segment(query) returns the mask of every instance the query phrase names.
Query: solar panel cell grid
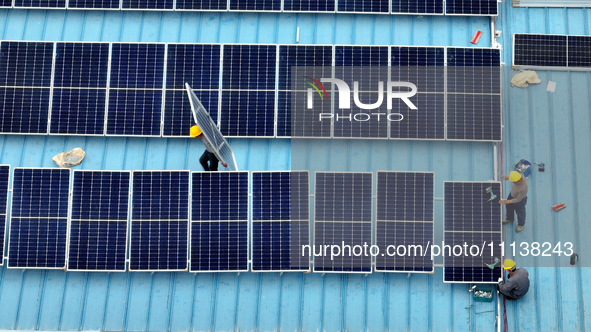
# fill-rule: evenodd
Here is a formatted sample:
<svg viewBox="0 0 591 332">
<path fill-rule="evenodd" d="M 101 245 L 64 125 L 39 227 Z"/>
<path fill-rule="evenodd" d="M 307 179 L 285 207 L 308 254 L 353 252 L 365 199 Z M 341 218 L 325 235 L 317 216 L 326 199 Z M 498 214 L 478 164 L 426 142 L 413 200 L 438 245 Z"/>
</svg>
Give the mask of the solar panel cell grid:
<svg viewBox="0 0 591 332">
<path fill-rule="evenodd" d="M 434 237 L 434 226 L 432 222 L 383 222 L 377 221 L 376 244 L 380 249 L 380 253 L 385 253 L 384 257 L 381 255 L 376 256 L 376 271 L 382 271 L 411 272 L 431 272 L 434 270 L 433 261 L 431 258 L 431 247 Z"/>
<path fill-rule="evenodd" d="M 0 115 L 0 132 L 5 133 L 42 134 L 47 133 L 48 115 L 50 92 L 50 88 L 40 88 L 36 89 L 26 88 L 0 88 L 0 101 L 4 108 Z"/>
<path fill-rule="evenodd" d="M 7 202 L 8 194 L 9 180 L 10 166 L 4 165 L 0 165 L 0 254 L 2 258 L 0 261 L 0 265 L 3 265 L 4 261 L 4 243 L 6 229 L 7 209 Z"/>
<path fill-rule="evenodd" d="M 68 8 L 89 9 L 118 9 L 120 4 L 120 0 L 68 0 Z"/>
<path fill-rule="evenodd" d="M 568 67 L 591 67 L 591 36 L 568 36 Z"/>
<path fill-rule="evenodd" d="M 253 11 L 277 11 L 281 10 L 281 0 L 230 0 L 230 10 Z"/>
<path fill-rule="evenodd" d="M 162 91 L 154 90 L 115 90 L 111 89 L 109 93 L 109 100 L 106 131 L 107 135 L 130 135 L 153 136 L 159 136 L 160 132 L 162 101 Z"/>
<path fill-rule="evenodd" d="M 338 0 L 338 12 L 348 12 L 371 13 L 389 13 L 389 0 Z"/>
<path fill-rule="evenodd" d="M 166 85 L 166 89 L 177 89 L 184 90 L 186 82 L 195 90 L 212 89 L 219 89 L 219 80 L 221 49 L 221 45 L 189 44 L 169 44 L 167 52 L 167 62 Z"/>
<path fill-rule="evenodd" d="M 162 89 L 163 85 L 163 80 L 165 49 L 165 44 L 134 43 L 130 44 L 118 43 L 113 43 L 112 48 L 112 52 L 110 84 L 110 88 L 127 88 L 150 89 Z"/>
<path fill-rule="evenodd" d="M 176 0 L 176 9 L 179 10 L 227 10 L 228 0 Z"/>
<path fill-rule="evenodd" d="M 106 89 L 60 89 L 54 88 L 53 95 L 51 117 L 50 133 L 55 134 L 104 135 Z"/>
<path fill-rule="evenodd" d="M 567 67 L 567 36 L 563 35 L 541 35 L 519 34 L 514 34 L 514 61 L 513 65 L 517 66 L 521 65 L 540 66 Z"/>
<path fill-rule="evenodd" d="M 15 0 L 14 5 L 15 7 L 36 8 L 65 8 L 66 6 L 66 0 Z"/>
<path fill-rule="evenodd" d="M 443 0 L 392 0 L 391 11 L 392 13 L 419 14 L 443 14 Z"/>
<path fill-rule="evenodd" d="M 192 115 L 190 102 L 187 97 L 186 90 L 167 90 L 165 96 L 163 132 L 163 136 L 182 136 L 189 137 L 190 127 L 195 124 Z M 217 123 L 218 117 L 218 101 L 219 91 L 194 91 L 211 117 L 213 121 Z"/>
<path fill-rule="evenodd" d="M 0 43 L 0 86 L 25 87 L 50 87 L 54 42 L 12 42 L 4 41 Z"/>
<path fill-rule="evenodd" d="M 160 10 L 173 9 L 174 0 L 122 0 L 121 7 L 124 9 L 139 9 L 156 10 Z"/>
<path fill-rule="evenodd" d="M 461 15 L 481 15 L 494 16 L 498 15 L 498 9 L 497 0 L 446 0 L 446 14 Z"/>
<path fill-rule="evenodd" d="M 316 12 L 335 12 L 335 0 L 284 0 L 283 11 L 293 11 Z"/>
<path fill-rule="evenodd" d="M 56 48 L 56 54 L 54 78 L 54 87 L 104 88 L 107 86 L 109 47 L 109 43 L 64 43 L 58 42 Z"/>
<path fill-rule="evenodd" d="M 0 7 L 11 7 L 12 5 L 12 0 L 4 0 L 0 1 Z"/>
</svg>

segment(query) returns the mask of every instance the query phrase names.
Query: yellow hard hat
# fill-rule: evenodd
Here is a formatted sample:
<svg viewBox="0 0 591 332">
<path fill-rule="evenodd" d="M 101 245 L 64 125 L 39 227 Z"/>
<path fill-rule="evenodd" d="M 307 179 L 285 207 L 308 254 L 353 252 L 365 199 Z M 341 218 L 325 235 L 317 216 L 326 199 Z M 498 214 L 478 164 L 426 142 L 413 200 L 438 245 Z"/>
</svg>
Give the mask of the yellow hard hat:
<svg viewBox="0 0 591 332">
<path fill-rule="evenodd" d="M 202 132 L 200 128 L 196 125 L 193 125 L 190 129 L 190 136 L 193 137 L 197 137 L 202 134 Z"/>
<path fill-rule="evenodd" d="M 504 264 L 504 269 L 506 270 L 510 270 L 514 268 L 516 264 L 513 260 L 509 259 L 505 259 Z"/>
<path fill-rule="evenodd" d="M 509 176 L 509 180 L 513 182 L 516 182 L 520 180 L 522 176 L 521 175 L 519 172 L 515 171 L 511 171 Z"/>
</svg>

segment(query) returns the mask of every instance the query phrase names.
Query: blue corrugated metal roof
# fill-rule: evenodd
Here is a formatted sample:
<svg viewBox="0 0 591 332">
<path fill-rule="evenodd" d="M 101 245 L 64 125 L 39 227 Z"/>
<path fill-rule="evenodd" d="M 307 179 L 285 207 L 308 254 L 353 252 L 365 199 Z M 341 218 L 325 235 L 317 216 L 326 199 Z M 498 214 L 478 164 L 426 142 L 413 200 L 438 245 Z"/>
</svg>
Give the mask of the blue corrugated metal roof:
<svg viewBox="0 0 591 332">
<path fill-rule="evenodd" d="M 289 331 L 386 330 L 401 331 L 494 331 L 495 306 L 471 301 L 466 285 L 443 284 L 441 267 L 433 275 L 376 273 L 369 275 L 278 273 L 211 274 L 167 273 L 87 273 L 35 270 L 11 270 L 0 268 L 0 329 L 172 331 L 284 330 Z M 479 46 L 490 45 L 489 20 L 481 17 L 429 17 L 382 15 L 157 12 L 0 10 L 2 40 L 218 42 L 223 43 L 296 43 L 296 27 L 300 27 L 300 44 L 373 44 L 467 46 L 475 29 L 485 32 Z M 591 215 L 590 198 L 591 131 L 590 110 L 591 73 L 538 72 L 543 84 L 525 89 L 509 88 L 510 71 L 505 71 L 504 90 L 505 135 L 503 148 L 506 172 L 520 158 L 547 163 L 547 172 L 532 174 L 527 225 L 521 234 L 507 230 L 507 240 L 530 241 L 549 235 L 553 241 L 573 236 L 581 246 L 589 229 L 585 217 Z M 490 143 L 354 140 L 314 140 L 291 144 L 283 139 L 231 140 L 241 170 L 288 170 L 294 157 L 312 170 L 354 171 L 401 170 L 436 172 L 436 197 L 441 197 L 444 180 L 488 180 L 493 178 L 493 147 Z M 0 135 L 0 162 L 14 166 L 53 167 L 52 155 L 81 146 L 87 153 L 81 169 L 199 169 L 198 159 L 203 148 L 200 142 L 184 139 L 38 136 Z M 510 331 L 582 331 L 591 325 L 586 304 L 591 288 L 588 281 L 591 268 L 529 268 L 532 287 L 528 296 L 507 306 Z M 510 66 L 511 36 L 512 32 L 590 34 L 591 13 L 589 9 L 513 9 L 507 0 L 502 6 L 496 29 L 502 30 L 503 60 Z M 436 201 L 436 241 L 441 241 L 442 201 Z M 564 200 L 570 207 L 556 214 L 550 213 L 550 206 Z M 545 83 L 550 79 L 558 83 L 556 94 L 545 93 Z"/>
</svg>

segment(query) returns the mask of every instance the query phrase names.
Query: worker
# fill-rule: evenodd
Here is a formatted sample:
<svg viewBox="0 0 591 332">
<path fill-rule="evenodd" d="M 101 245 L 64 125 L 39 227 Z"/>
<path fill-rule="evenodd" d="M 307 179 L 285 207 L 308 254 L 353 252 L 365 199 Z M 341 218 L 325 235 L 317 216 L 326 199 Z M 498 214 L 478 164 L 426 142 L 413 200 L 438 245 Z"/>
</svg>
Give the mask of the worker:
<svg viewBox="0 0 591 332">
<path fill-rule="evenodd" d="M 204 136 L 202 132 L 198 126 L 196 124 L 190 128 L 190 137 L 201 137 L 204 145 L 206 149 L 202 155 L 199 160 L 201 164 L 205 171 L 217 171 L 218 169 L 219 156 L 216 154 L 215 149 L 211 146 L 209 142 Z M 224 167 L 228 167 L 227 163 L 221 162 Z"/>
<path fill-rule="evenodd" d="M 498 202 L 502 205 L 506 205 L 506 218 L 502 222 L 506 224 L 514 221 L 515 213 L 517 213 L 518 225 L 515 230 L 516 234 L 522 231 L 524 227 L 526 218 L 526 210 L 528 187 L 526 179 L 518 171 L 512 171 L 509 176 L 502 176 L 502 180 L 510 180 L 513 184 L 509 195 L 508 196 L 507 200 L 501 200 Z"/>
<path fill-rule="evenodd" d="M 505 259 L 504 264 L 504 269 L 508 271 L 507 281 L 505 282 L 502 277 L 499 279 L 498 288 L 499 292 L 503 294 L 507 300 L 513 300 L 522 298 L 529 290 L 530 282 L 528 276 L 528 272 L 523 268 L 516 269 L 516 264 L 513 260 L 509 259 Z"/>
</svg>

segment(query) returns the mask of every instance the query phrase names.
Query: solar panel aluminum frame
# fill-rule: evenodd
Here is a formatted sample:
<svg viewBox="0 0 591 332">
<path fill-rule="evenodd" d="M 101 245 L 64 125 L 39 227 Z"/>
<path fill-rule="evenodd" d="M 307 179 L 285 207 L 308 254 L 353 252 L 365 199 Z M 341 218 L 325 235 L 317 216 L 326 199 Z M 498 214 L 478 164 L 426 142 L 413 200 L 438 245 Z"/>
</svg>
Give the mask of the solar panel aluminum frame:
<svg viewBox="0 0 591 332">
<path fill-rule="evenodd" d="M 6 243 L 5 239 L 6 239 L 7 232 L 8 228 L 9 220 L 8 216 L 9 216 L 8 212 L 10 208 L 11 204 L 9 204 L 10 200 L 9 197 L 12 191 L 8 184 L 10 184 L 12 179 L 10 169 L 10 165 L 6 164 L 0 164 L 0 168 L 5 166 L 9 167 L 9 177 L 7 185 L 7 190 L 6 205 L 7 209 L 4 213 L 5 218 L 4 229 L 4 235 L 0 240 L 1 240 L 3 245 Z M 5 257 L 4 255 L 4 251 L 8 251 L 7 250 L 4 245 L 2 251 L 0 251 L 0 266 L 3 266 L 5 258 L 7 258 L 7 254 Z"/>
<path fill-rule="evenodd" d="M 496 15 L 478 14 L 457 14 L 447 13 L 446 2 L 448 0 L 445 0 L 443 5 L 444 15 L 449 16 L 467 16 L 486 17 L 498 17 L 499 15 L 499 3 L 503 0 L 498 0 L 497 3 L 497 13 Z"/>
<path fill-rule="evenodd" d="M 511 60 L 512 68 L 522 70 L 526 69 L 531 70 L 537 70 L 560 71 L 579 71 L 586 72 L 591 71 L 591 67 L 568 67 L 568 56 L 569 54 L 568 49 L 568 45 L 569 37 L 585 37 L 589 38 L 591 36 L 579 35 L 550 34 L 521 33 L 514 33 L 511 39 L 512 47 L 512 56 Z M 522 65 L 515 65 L 515 35 L 527 35 L 550 36 L 566 36 L 566 46 L 565 44 L 566 52 L 566 59 L 567 65 L 566 67 L 544 66 Z"/>
<path fill-rule="evenodd" d="M 371 240 L 370 246 L 374 244 L 375 223 L 374 222 L 376 216 L 375 215 L 373 189 L 373 172 L 347 172 L 315 171 L 314 176 L 314 212 L 315 214 L 316 208 L 317 189 L 316 182 L 316 175 L 319 173 L 342 174 L 370 174 L 372 179 L 371 216 L 371 222 L 351 222 L 352 223 L 366 224 L 369 223 L 371 226 L 370 236 Z M 315 226 L 317 222 L 314 214 L 314 220 L 310 225 L 312 231 L 310 234 L 312 266 L 312 272 L 326 274 L 324 273 L 339 274 L 372 274 L 375 267 L 375 257 L 372 256 L 370 251 L 370 259 L 371 263 L 369 267 L 370 271 L 320 271 L 316 270 L 314 251 L 315 241 Z M 318 221 L 321 223 L 333 223 L 333 221 Z M 346 223 L 344 222 L 336 221 L 340 223 Z M 351 221 L 345 221 L 348 223 Z M 310 215 L 311 219 L 312 215 Z"/>
<path fill-rule="evenodd" d="M 390 270 L 377 270 L 374 260 L 374 272 L 391 273 L 403 273 L 408 274 L 412 273 L 423 274 L 434 274 L 435 269 L 433 264 L 431 271 L 412 271 Z M 376 231 L 377 232 L 377 222 L 390 222 L 394 223 L 399 222 L 412 223 L 416 222 L 423 223 L 430 223 L 434 225 L 434 214 L 433 216 L 433 220 L 415 221 L 399 221 L 377 220 L 377 203 L 376 201 Z M 383 173 L 399 173 L 406 174 L 410 173 L 429 174 L 433 174 L 433 180 L 435 180 L 435 172 L 428 172 L 414 171 L 410 172 L 400 171 L 377 171 L 377 176 L 380 172 Z M 433 237 L 431 240 L 431 244 L 435 244 L 435 230 L 433 230 Z M 377 181 L 376 186 L 376 190 L 379 194 L 379 181 Z M 435 187 L 435 183 L 433 183 L 433 197 L 435 198 Z M 433 198 L 433 211 L 435 211 L 435 200 Z M 377 246 L 377 233 L 375 239 Z"/>
<path fill-rule="evenodd" d="M 68 210 L 66 220 L 67 227 L 66 228 L 66 242 L 64 266 L 62 267 L 11 267 L 7 264 L 7 269 L 21 269 L 44 270 L 66 270 L 68 261 L 69 243 L 70 225 L 69 221 L 71 216 L 70 215 L 71 212 L 70 207 L 70 201 L 72 196 L 71 179 L 72 170 L 68 168 L 65 169 L 61 168 L 30 167 L 29 167 L 13 167 L 13 175 L 11 179 L 11 188 L 10 192 L 13 193 L 14 185 L 14 170 L 18 169 L 41 170 L 67 170 L 69 174 L 68 199 Z M 7 259 L 11 258 L 10 257 L 10 229 L 12 228 L 7 226 L 9 230 L 8 234 L 7 249 Z M 13 198 L 11 194 L 10 205 L 10 219 L 12 219 L 12 205 Z M 55 219 L 64 219 L 64 217 L 55 217 Z M 9 220 L 7 216 L 6 224 L 8 225 Z"/>
<path fill-rule="evenodd" d="M 388 12 L 370 12 L 350 11 L 339 11 L 338 8 L 338 4 L 339 0 L 335 0 L 335 11 L 336 13 L 345 14 L 367 14 L 374 15 L 372 14 L 380 15 L 387 14 L 391 14 L 391 7 L 392 5 L 391 0 L 388 1 Z"/>
<path fill-rule="evenodd" d="M 244 220 L 220 221 L 214 221 L 210 220 L 206 221 L 192 221 L 192 208 L 190 205 L 189 214 L 189 238 L 188 247 L 189 251 L 188 256 L 189 261 L 188 270 L 189 272 L 199 274 L 199 273 L 226 272 L 226 273 L 247 272 L 250 270 L 250 253 L 251 242 L 249 243 L 251 239 L 251 227 L 250 223 L 248 219 Z M 247 259 L 246 269 L 232 270 L 191 270 L 191 238 L 193 223 L 200 223 L 203 222 L 245 222 L 247 225 L 247 234 L 246 238 L 247 244 L 247 248 L 246 261 Z M 191 185 L 189 193 L 189 203 L 191 206 L 192 198 L 192 174 L 197 173 L 211 173 L 207 171 L 194 171 L 190 173 L 190 179 Z M 251 212 L 252 210 L 250 202 L 247 205 L 247 216 L 251 218 Z M 252 184 L 250 182 L 250 177 L 247 171 L 236 171 L 235 173 L 247 173 L 247 179 L 249 182 L 249 188 Z M 252 198 L 250 192 L 248 195 L 248 201 L 251 201 Z"/>
<path fill-rule="evenodd" d="M 493 50 L 497 50 L 489 47 L 459 47 L 445 46 L 445 65 L 446 69 L 445 74 L 445 141 L 455 141 L 478 142 L 502 142 L 503 132 L 504 126 L 503 119 L 504 121 L 503 108 L 503 78 L 502 63 L 501 50 L 499 50 L 499 77 L 500 79 L 499 94 L 498 94 L 500 102 L 500 140 L 490 140 L 458 139 L 454 139 L 448 138 L 448 125 L 447 121 L 448 115 L 448 100 L 447 79 L 448 81 L 447 73 L 447 69 L 448 65 L 447 60 L 447 49 L 472 49 Z M 462 93 L 465 95 L 498 95 L 496 94 L 469 93 Z M 456 94 L 462 94 L 461 92 Z"/>
<path fill-rule="evenodd" d="M 307 273 L 312 272 L 313 259 L 313 255 L 310 256 L 308 261 L 309 265 L 307 270 L 284 270 L 280 269 L 276 270 L 254 270 L 252 267 L 252 256 L 248 255 L 251 257 L 251 272 L 259 272 L 263 273 L 270 272 L 303 272 Z M 256 173 L 266 174 L 269 173 L 287 173 L 308 172 L 308 190 L 310 190 L 310 175 L 308 170 L 303 171 L 287 170 L 285 171 L 253 171 L 249 178 L 251 189 L 254 183 L 253 176 Z M 310 194 L 308 191 L 308 229 L 309 235 L 307 244 L 312 248 L 312 239 L 313 229 L 311 219 L 311 215 L 312 211 L 310 201 Z M 253 224 L 256 222 L 267 222 L 274 221 L 276 220 L 260 221 L 254 221 L 253 214 L 254 208 L 250 208 L 249 215 L 251 220 Z M 249 242 L 249 253 L 253 252 L 250 250 L 254 243 L 254 237 L 253 232 L 250 232 Z M 250 196 L 251 201 L 251 205 L 254 205 L 253 201 L 252 194 L 248 196 Z M 281 220 L 284 222 L 290 222 L 295 220 Z M 297 221 L 306 221 L 301 219 Z"/>
<path fill-rule="evenodd" d="M 444 199 L 443 208 L 443 238 L 445 238 L 446 229 L 445 226 L 445 184 L 448 183 L 480 183 L 480 184 L 484 183 L 497 184 L 502 187 L 502 183 L 499 181 L 443 181 L 443 195 Z M 491 282 L 471 281 L 445 281 L 445 272 L 442 277 L 444 283 L 469 284 L 491 284 Z M 501 225 L 501 231 L 499 232 L 492 231 L 482 232 L 471 232 L 474 233 L 480 233 L 484 234 L 495 233 L 499 233 L 501 237 L 501 241 L 504 241 L 504 234 L 502 226 L 502 217 L 503 213 L 501 210 L 501 217 L 499 221 Z M 442 250 L 443 266 L 444 271 L 446 266 L 445 263 L 445 256 Z M 502 195 L 499 195 L 499 198 L 502 199 Z M 499 275 L 500 278 L 503 275 Z"/>
<path fill-rule="evenodd" d="M 184 172 L 188 173 L 189 182 L 188 185 L 188 198 L 187 203 L 188 215 L 187 224 L 187 249 L 186 254 L 187 256 L 186 269 L 159 269 L 161 270 L 147 269 L 133 270 L 130 268 L 131 256 L 132 238 L 133 216 L 132 212 L 133 206 L 133 181 L 135 171 L 131 171 L 130 185 L 129 208 L 129 213 L 127 251 L 128 257 L 126 260 L 129 272 L 189 272 L 190 256 L 190 232 L 191 194 L 192 190 L 191 177 L 191 172 L 188 170 L 138 170 L 139 172 L 148 173 L 178 172 Z M 137 220 L 141 222 L 146 220 Z M 156 220 L 151 220 L 152 222 Z"/>
<path fill-rule="evenodd" d="M 69 260 L 71 232 L 71 227 L 73 203 L 73 188 L 70 189 L 69 201 L 68 216 L 67 246 L 66 255 L 66 271 L 89 272 L 126 272 L 129 263 L 129 259 L 127 255 L 129 250 L 130 232 L 130 223 L 132 184 L 132 172 L 124 170 L 84 170 L 76 169 L 78 170 L 73 170 L 71 182 L 71 186 L 73 187 L 73 179 L 77 173 L 111 173 L 115 172 L 122 173 L 128 173 L 129 175 L 128 203 L 128 207 L 126 225 L 126 246 L 125 251 L 126 255 L 125 262 L 125 268 L 122 270 L 102 270 L 80 269 L 71 269 L 70 267 Z M 98 221 L 113 221 L 111 220 L 95 220 Z"/>
</svg>

